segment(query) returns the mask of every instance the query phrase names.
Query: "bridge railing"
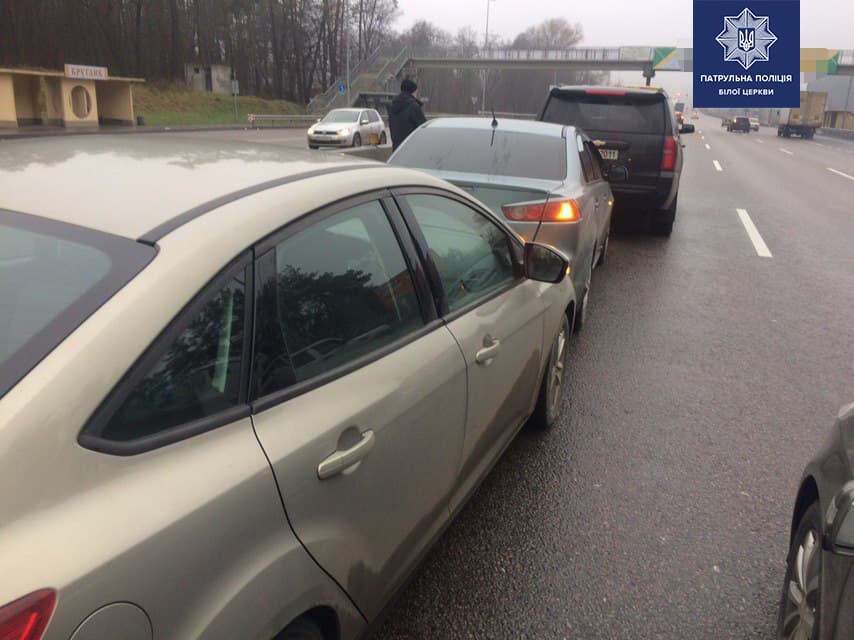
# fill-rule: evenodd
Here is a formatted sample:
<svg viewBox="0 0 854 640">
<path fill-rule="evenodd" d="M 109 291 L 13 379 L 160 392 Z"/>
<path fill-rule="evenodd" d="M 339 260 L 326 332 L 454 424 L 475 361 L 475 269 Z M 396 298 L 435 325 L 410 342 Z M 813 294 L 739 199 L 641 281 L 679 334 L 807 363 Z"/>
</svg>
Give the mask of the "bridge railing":
<svg viewBox="0 0 854 640">
<path fill-rule="evenodd" d="M 619 61 L 623 59 L 620 47 L 606 48 L 576 47 L 563 49 L 482 48 L 475 50 L 469 48 L 447 47 L 434 47 L 427 49 L 419 49 L 413 50 L 410 57 L 414 59 L 455 59 L 478 60 L 548 60 L 571 61 L 601 61 L 606 62 Z"/>
</svg>

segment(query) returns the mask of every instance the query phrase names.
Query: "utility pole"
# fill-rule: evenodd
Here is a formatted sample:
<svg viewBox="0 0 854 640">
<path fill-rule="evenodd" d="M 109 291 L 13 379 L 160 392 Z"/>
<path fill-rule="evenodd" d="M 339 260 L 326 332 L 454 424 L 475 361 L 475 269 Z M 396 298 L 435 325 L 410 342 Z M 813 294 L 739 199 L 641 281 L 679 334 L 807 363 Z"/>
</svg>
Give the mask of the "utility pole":
<svg viewBox="0 0 854 640">
<path fill-rule="evenodd" d="M 345 0 L 344 9 L 345 46 L 346 52 L 346 81 L 347 89 L 346 93 L 347 97 L 347 108 L 352 106 L 350 91 L 351 89 L 350 64 L 350 41 L 349 18 L 349 0 Z"/>
<path fill-rule="evenodd" d="M 484 51 L 485 56 L 489 46 L 489 28 L 490 4 L 495 0 L 486 0 L 487 7 L 486 16 L 485 38 Z M 483 74 L 482 91 L 483 89 L 482 98 L 482 110 L 486 112 L 486 98 L 488 75 L 488 68 L 484 67 Z"/>
</svg>

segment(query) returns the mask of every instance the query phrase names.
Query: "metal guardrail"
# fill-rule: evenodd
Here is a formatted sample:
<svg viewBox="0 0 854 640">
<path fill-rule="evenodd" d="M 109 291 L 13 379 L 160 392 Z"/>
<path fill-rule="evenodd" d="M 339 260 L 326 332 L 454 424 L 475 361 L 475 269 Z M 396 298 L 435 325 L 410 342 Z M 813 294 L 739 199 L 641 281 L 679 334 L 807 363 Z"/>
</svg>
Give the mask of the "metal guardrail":
<svg viewBox="0 0 854 640">
<path fill-rule="evenodd" d="M 262 128 L 265 123 L 271 127 L 278 126 L 284 128 L 306 128 L 318 120 L 317 116 L 309 115 L 291 115 L 269 114 L 248 114 L 248 123 L 252 129 Z"/>
</svg>

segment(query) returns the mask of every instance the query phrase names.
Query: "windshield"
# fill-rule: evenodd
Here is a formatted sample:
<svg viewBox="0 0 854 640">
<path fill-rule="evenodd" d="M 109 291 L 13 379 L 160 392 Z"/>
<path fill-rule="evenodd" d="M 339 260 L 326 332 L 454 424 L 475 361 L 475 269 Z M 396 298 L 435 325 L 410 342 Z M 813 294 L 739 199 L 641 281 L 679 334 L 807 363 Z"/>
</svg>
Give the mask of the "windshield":
<svg viewBox="0 0 854 640">
<path fill-rule="evenodd" d="M 128 240 L 26 215 L 0 211 L 0 398 L 62 340 L 153 257 L 154 249 Z"/>
<path fill-rule="evenodd" d="M 322 120 L 323 123 L 335 124 L 340 123 L 353 123 L 357 121 L 359 113 L 354 111 L 335 110 L 329 113 Z"/>
<path fill-rule="evenodd" d="M 480 130 L 434 127 L 429 126 L 414 133 L 411 141 L 401 147 L 389 161 L 390 165 L 432 170 L 551 180 L 565 180 L 567 171 L 565 140 L 561 137 L 512 132 L 503 132 L 499 129 L 493 134 L 492 130 Z"/>
<path fill-rule="evenodd" d="M 575 126 L 590 132 L 627 132 L 653 134 L 663 134 L 665 130 L 665 102 L 663 96 L 597 95 L 572 93 L 551 95 L 541 120 Z"/>
</svg>

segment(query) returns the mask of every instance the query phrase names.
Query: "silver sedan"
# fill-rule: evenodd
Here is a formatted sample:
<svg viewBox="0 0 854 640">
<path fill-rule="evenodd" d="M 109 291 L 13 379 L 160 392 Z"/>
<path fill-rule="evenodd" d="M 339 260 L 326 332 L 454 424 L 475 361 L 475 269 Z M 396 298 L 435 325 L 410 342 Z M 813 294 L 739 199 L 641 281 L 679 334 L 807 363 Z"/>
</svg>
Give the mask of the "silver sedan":
<svg viewBox="0 0 854 640">
<path fill-rule="evenodd" d="M 9 142 L 0 153 L 0 557 L 0 636 L 33 640 L 216 640 L 253 639 L 353 640 L 363 634 L 526 421 L 544 429 L 557 423 L 566 404 L 567 343 L 576 302 L 564 257 L 546 246 L 526 242 L 465 192 L 424 173 L 379 164 L 218 142 L 195 143 L 157 136 L 87 136 Z M 110 167 L 94 198 L 81 197 L 97 166 Z"/>
</svg>

